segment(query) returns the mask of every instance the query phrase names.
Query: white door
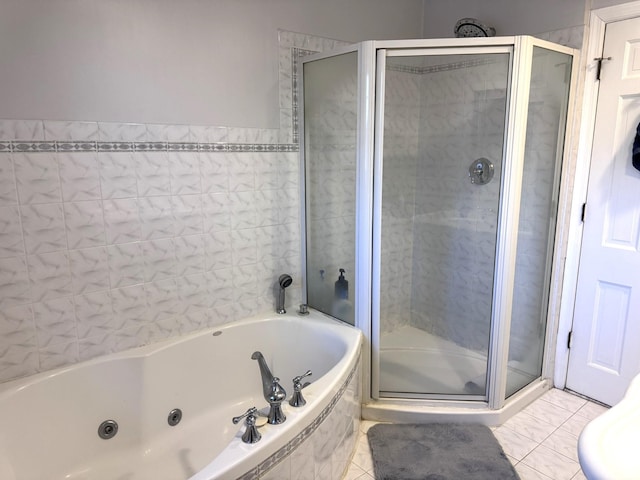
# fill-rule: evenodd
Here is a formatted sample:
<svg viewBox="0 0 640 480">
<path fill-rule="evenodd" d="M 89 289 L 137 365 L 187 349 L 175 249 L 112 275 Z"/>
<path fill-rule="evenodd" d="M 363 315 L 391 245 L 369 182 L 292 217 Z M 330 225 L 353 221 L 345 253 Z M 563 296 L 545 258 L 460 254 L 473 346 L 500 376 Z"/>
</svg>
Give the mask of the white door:
<svg viewBox="0 0 640 480">
<path fill-rule="evenodd" d="M 632 146 L 640 116 L 640 17 L 607 24 L 603 56 L 612 58 L 603 62 L 599 90 L 578 281 L 575 304 L 567 383 L 567 388 L 610 405 L 617 403 L 623 396 L 631 379 L 640 372 L 640 172 L 632 167 Z"/>
</svg>

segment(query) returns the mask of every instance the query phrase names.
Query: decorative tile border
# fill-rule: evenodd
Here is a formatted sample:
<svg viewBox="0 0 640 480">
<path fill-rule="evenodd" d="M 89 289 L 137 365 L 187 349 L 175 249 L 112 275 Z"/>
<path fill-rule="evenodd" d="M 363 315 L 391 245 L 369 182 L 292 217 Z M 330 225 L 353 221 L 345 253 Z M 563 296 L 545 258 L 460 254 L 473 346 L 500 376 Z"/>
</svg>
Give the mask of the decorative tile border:
<svg viewBox="0 0 640 480">
<path fill-rule="evenodd" d="M 54 152 L 253 152 L 277 153 L 282 152 L 298 152 L 299 134 L 298 61 L 299 57 L 349 44 L 343 41 L 279 30 L 279 41 L 282 53 L 279 61 L 281 72 L 279 89 L 288 93 L 291 88 L 291 105 L 281 109 L 280 129 L 264 129 L 206 126 L 70 121 L 42 120 L 0 120 L 0 153 L 7 152 L 41 153 Z M 188 140 L 206 140 L 203 142 L 194 142 Z"/>
<path fill-rule="evenodd" d="M 431 66 L 420 67 L 394 64 L 387 64 L 387 70 L 406 73 L 417 74 L 423 74 L 455 70 L 472 67 L 492 64 L 497 62 L 497 59 L 493 58 L 483 58 L 481 59 L 471 60 Z"/>
<path fill-rule="evenodd" d="M 299 138 L 299 100 L 297 96 L 297 84 L 299 75 L 298 68 L 298 60 L 300 56 L 333 50 L 350 44 L 344 41 L 283 30 L 279 30 L 279 43 L 282 52 L 287 52 L 280 60 L 280 89 L 281 98 L 288 98 L 288 90 L 291 89 L 290 95 L 291 99 L 291 108 L 281 108 L 281 127 L 285 126 L 290 131 L 288 141 L 297 145 Z"/>
<path fill-rule="evenodd" d="M 329 415 L 340 400 L 351 382 L 360 365 L 359 357 L 347 378 L 330 402 L 316 418 L 295 437 L 271 456 L 249 471 L 238 478 L 237 480 L 254 480 L 267 472 L 292 453 L 297 448 L 309 437 L 310 437 Z"/>
<path fill-rule="evenodd" d="M 298 144 L 259 144 L 235 143 L 149 142 L 86 142 L 64 141 L 1 141 L 0 146 L 0 152 L 46 153 L 51 152 L 266 152 L 270 153 L 283 152 L 298 152 Z"/>
<path fill-rule="evenodd" d="M 293 142 L 298 145 L 299 139 L 299 116 L 298 79 L 299 75 L 298 71 L 299 59 L 304 56 L 310 55 L 318 52 L 310 50 L 301 49 L 301 48 L 295 47 L 291 48 L 292 54 L 291 76 L 292 80 L 292 112 L 293 134 Z"/>
</svg>

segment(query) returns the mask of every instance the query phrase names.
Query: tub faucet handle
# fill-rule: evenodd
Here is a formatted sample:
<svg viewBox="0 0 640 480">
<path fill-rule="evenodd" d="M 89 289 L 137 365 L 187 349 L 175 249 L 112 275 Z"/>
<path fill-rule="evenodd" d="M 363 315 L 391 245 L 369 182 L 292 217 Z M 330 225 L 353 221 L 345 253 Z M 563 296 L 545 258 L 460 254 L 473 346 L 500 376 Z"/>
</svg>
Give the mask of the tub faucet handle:
<svg viewBox="0 0 640 480">
<path fill-rule="evenodd" d="M 293 380 L 294 388 L 301 383 L 302 379 L 304 378 L 312 375 L 312 371 L 308 369 L 305 373 L 299 376 L 294 377 Z M 300 388 L 303 388 L 308 385 L 309 385 L 309 382 L 308 382 Z"/>
<path fill-rule="evenodd" d="M 303 398 L 301 390 L 310 384 L 309 382 L 302 384 L 302 379 L 308 376 L 312 375 L 311 370 L 307 370 L 303 375 L 297 376 L 293 378 L 293 386 L 294 392 L 290 400 L 289 399 L 289 404 L 294 407 L 301 407 L 306 404 L 306 400 Z"/>
<path fill-rule="evenodd" d="M 239 416 L 232 418 L 233 424 L 237 424 L 244 418 L 246 418 L 245 423 L 246 429 L 241 438 L 244 443 L 252 444 L 257 442 L 261 439 L 261 435 L 258 431 L 256 425 L 256 421 L 257 407 L 252 407 L 243 414 Z"/>
<path fill-rule="evenodd" d="M 251 407 L 243 414 L 239 416 L 235 417 L 232 418 L 233 425 L 234 424 L 238 424 L 242 419 L 246 417 L 253 416 L 255 417 L 257 413 L 257 408 L 255 407 Z"/>
</svg>

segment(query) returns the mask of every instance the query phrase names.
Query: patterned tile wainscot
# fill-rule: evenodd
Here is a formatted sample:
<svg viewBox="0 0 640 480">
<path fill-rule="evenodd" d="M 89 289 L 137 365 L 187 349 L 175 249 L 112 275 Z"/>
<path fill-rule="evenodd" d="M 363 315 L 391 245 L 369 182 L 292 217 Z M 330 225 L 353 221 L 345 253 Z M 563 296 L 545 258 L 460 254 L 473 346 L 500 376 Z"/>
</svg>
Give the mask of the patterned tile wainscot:
<svg viewBox="0 0 640 480">
<path fill-rule="evenodd" d="M 270 309 L 274 300 L 270 285 L 280 272 L 291 272 L 299 284 L 299 162 L 295 144 L 223 144 L 211 143 L 56 141 L 12 139 L 1 143 L 0 162 L 0 380 L 4 381 L 173 336 Z M 9 121 L 0 122 L 0 133 L 5 135 Z"/>
<path fill-rule="evenodd" d="M 297 139 L 297 59 L 300 55 L 334 48 L 346 43 L 279 30 L 280 129 L 268 129 L 207 126 L 36 120 L 0 120 L 0 382 L 157 341 L 274 308 L 273 282 L 281 272 L 289 272 L 295 279 L 287 297 L 294 305 L 300 297 L 299 163 Z"/>
</svg>

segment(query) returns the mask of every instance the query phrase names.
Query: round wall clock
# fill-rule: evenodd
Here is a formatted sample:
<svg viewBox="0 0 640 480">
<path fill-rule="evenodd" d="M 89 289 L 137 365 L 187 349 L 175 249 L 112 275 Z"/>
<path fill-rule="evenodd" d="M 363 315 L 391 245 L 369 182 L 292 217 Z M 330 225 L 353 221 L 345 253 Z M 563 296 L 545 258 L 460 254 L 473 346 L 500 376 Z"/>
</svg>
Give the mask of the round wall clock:
<svg viewBox="0 0 640 480">
<path fill-rule="evenodd" d="M 454 28 L 454 33 L 456 37 L 488 37 L 495 36 L 496 33 L 495 28 L 483 24 L 476 19 L 472 18 L 463 18 L 457 22 Z"/>
</svg>

